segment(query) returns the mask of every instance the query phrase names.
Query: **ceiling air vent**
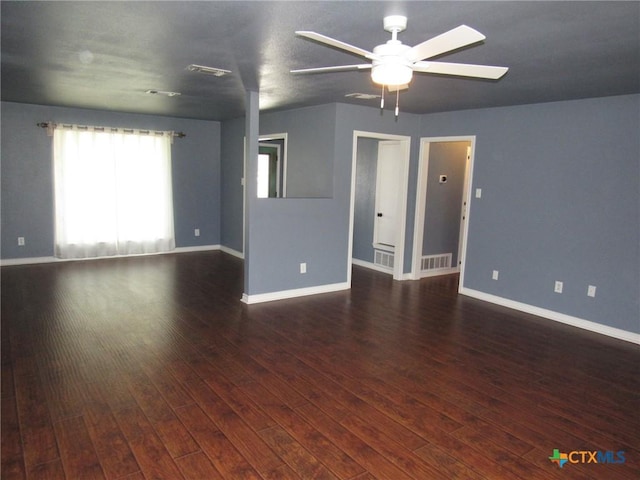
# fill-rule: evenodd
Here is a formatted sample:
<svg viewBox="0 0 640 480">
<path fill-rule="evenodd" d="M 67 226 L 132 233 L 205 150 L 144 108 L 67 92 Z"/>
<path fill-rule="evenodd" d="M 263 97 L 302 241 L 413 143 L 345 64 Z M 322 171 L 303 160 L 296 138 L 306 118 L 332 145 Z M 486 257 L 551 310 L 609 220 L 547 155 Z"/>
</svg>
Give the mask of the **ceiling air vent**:
<svg viewBox="0 0 640 480">
<path fill-rule="evenodd" d="M 359 99 L 365 100 L 369 100 L 373 99 L 380 98 L 380 95 L 363 93 L 349 93 L 351 94 L 346 94 L 345 97 Z"/>
<path fill-rule="evenodd" d="M 181 95 L 181 93 L 177 92 L 170 91 L 166 91 L 151 89 L 145 91 L 145 93 L 153 95 L 160 95 L 164 96 L 173 97 Z"/>
<path fill-rule="evenodd" d="M 223 69 L 212 67 L 193 64 L 190 64 L 187 68 L 188 71 L 219 77 L 226 75 L 231 73 L 231 71 Z"/>
</svg>

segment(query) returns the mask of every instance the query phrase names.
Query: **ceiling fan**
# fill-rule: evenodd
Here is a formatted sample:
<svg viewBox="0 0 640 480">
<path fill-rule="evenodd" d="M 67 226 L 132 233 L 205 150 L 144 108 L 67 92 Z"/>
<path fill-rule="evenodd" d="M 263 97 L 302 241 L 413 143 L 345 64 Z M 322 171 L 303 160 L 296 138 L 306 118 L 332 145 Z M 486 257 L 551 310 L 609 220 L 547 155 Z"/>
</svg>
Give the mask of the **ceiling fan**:
<svg viewBox="0 0 640 480">
<path fill-rule="evenodd" d="M 508 71 L 507 67 L 442 62 L 425 60 L 480 42 L 487 37 L 469 26 L 462 25 L 412 47 L 405 45 L 397 38 L 397 34 L 405 30 L 407 25 L 407 17 L 395 15 L 384 17 L 383 28 L 392 34 L 392 38 L 385 43 L 375 47 L 372 52 L 312 31 L 295 31 L 297 35 L 361 56 L 371 61 L 371 63 L 290 70 L 294 74 L 320 73 L 341 71 L 371 69 L 371 77 L 374 83 L 387 87 L 392 91 L 398 91 L 408 87 L 414 72 L 491 79 L 498 80 Z"/>
</svg>

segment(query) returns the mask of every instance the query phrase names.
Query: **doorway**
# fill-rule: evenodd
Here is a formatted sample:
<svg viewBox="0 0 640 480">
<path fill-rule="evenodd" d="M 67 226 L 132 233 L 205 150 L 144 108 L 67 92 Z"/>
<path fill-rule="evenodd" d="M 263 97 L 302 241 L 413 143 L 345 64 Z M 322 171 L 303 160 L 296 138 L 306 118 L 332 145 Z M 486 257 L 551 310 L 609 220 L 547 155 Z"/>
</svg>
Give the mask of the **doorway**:
<svg viewBox="0 0 640 480">
<path fill-rule="evenodd" d="M 475 136 L 445 137 L 422 138 L 420 147 L 414 227 L 413 256 L 411 278 L 418 279 L 430 276 L 458 273 L 463 279 L 464 259 L 466 248 L 471 178 L 473 167 L 473 155 L 475 144 Z"/>
<path fill-rule="evenodd" d="M 285 198 L 287 195 L 287 158 L 288 152 L 287 137 L 287 133 L 277 133 L 279 134 L 261 135 L 259 138 L 259 149 L 258 182 L 259 198 Z"/>
<path fill-rule="evenodd" d="M 281 148 L 279 144 L 274 144 L 263 142 L 259 142 L 258 169 L 258 180 L 257 194 L 258 198 L 275 198 L 282 196 L 281 189 L 282 178 L 280 164 L 281 166 Z"/>
<path fill-rule="evenodd" d="M 361 131 L 354 131 L 353 137 L 351 190 L 349 247 L 348 258 L 348 282 L 351 283 L 351 269 L 353 262 L 392 274 L 394 279 L 401 280 L 405 278 L 404 271 L 406 218 L 409 163 L 410 153 L 410 137 Z M 374 207 L 375 195 L 378 178 L 377 172 L 379 152 L 382 152 L 384 167 L 392 179 L 385 183 L 387 190 L 393 193 L 393 201 L 385 203 L 386 212 Z M 355 239 L 356 219 L 356 210 L 358 210 L 358 219 L 362 218 L 362 203 L 367 205 L 364 226 L 358 221 L 359 238 Z M 358 160 L 365 149 L 369 151 L 366 168 L 358 168 Z M 380 226 L 374 226 L 379 219 L 391 220 L 390 225 L 382 226 L 384 237 L 377 235 Z M 355 249 L 358 258 L 354 258 L 354 239 L 358 242 Z M 364 234 L 360 235 L 361 230 L 366 230 Z"/>
</svg>

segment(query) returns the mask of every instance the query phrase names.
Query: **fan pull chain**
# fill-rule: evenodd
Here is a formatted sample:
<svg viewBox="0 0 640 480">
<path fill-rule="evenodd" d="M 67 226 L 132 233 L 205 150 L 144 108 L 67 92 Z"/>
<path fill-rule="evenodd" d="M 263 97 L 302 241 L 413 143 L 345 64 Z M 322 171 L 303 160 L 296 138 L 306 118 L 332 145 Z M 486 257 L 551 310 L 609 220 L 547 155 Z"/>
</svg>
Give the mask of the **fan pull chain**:
<svg viewBox="0 0 640 480">
<path fill-rule="evenodd" d="M 383 110 L 384 108 L 384 84 L 382 87 L 381 96 L 381 100 L 380 109 Z"/>
<path fill-rule="evenodd" d="M 396 119 L 398 118 L 399 114 L 399 87 L 397 91 L 396 89 L 397 96 L 396 94 L 396 100 L 395 115 Z"/>
</svg>

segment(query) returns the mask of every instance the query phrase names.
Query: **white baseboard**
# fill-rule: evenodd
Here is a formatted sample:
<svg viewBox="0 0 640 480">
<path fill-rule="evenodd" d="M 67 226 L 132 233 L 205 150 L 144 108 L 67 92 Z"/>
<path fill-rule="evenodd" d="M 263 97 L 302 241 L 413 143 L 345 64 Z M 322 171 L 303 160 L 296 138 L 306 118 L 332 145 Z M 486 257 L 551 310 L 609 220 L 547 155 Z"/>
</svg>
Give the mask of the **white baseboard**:
<svg viewBox="0 0 640 480">
<path fill-rule="evenodd" d="M 177 247 L 171 251 L 128 255 L 119 255 L 96 257 L 72 259 L 63 259 L 52 256 L 42 257 L 17 258 L 11 259 L 0 259 L 0 266 L 26 265 L 75 261 L 95 260 L 117 258 L 122 258 L 138 256 L 162 255 L 167 254 L 206 251 L 222 250 L 220 245 L 205 245 L 203 246 Z"/>
<path fill-rule="evenodd" d="M 350 286 L 349 282 L 341 282 L 343 283 L 338 283 L 288 290 L 250 295 L 243 293 L 241 300 L 243 303 L 250 304 L 262 303 L 279 300 L 333 292 L 344 290 L 348 290 Z"/>
<path fill-rule="evenodd" d="M 377 271 L 386 274 L 393 276 L 394 272 L 393 269 L 391 269 L 378 265 L 374 263 L 354 258 L 352 258 L 352 264 L 355 265 Z M 412 276 L 411 272 L 407 272 L 402 274 L 400 280 L 404 281 L 405 280 L 417 280 Z"/>
<path fill-rule="evenodd" d="M 464 287 L 460 289 L 459 293 L 485 301 L 555 321 L 601 334 L 640 345 L 640 334 L 616 328 L 546 309 L 515 301 Z"/>
<path fill-rule="evenodd" d="M 0 260 L 0 266 L 26 265 L 47 263 L 51 263 L 65 261 L 65 260 L 54 257 L 32 257 L 30 258 L 22 258 L 4 259 Z"/>
<path fill-rule="evenodd" d="M 454 267 L 452 268 L 444 268 L 440 269 L 428 270 L 420 272 L 420 278 L 424 278 L 437 276 L 444 275 L 459 273 L 459 267 Z"/>
<path fill-rule="evenodd" d="M 185 253 L 192 252 L 207 251 L 211 251 L 222 250 L 221 245 L 205 245 L 201 246 L 176 247 L 174 250 L 167 252 L 162 253 Z"/>
<path fill-rule="evenodd" d="M 243 252 L 238 251 L 229 247 L 227 247 L 223 245 L 221 245 L 219 249 L 225 253 L 226 253 L 241 259 L 244 259 L 244 255 Z"/>
<path fill-rule="evenodd" d="M 382 266 L 366 261 L 354 258 L 352 258 L 352 264 L 355 265 L 373 270 L 381 272 L 387 274 L 393 275 L 393 269 L 386 268 Z"/>
</svg>

